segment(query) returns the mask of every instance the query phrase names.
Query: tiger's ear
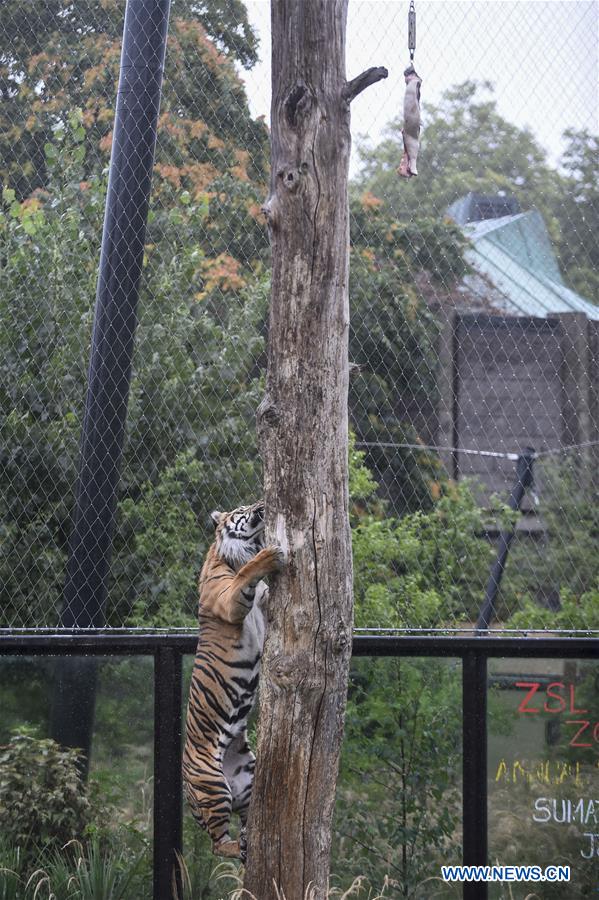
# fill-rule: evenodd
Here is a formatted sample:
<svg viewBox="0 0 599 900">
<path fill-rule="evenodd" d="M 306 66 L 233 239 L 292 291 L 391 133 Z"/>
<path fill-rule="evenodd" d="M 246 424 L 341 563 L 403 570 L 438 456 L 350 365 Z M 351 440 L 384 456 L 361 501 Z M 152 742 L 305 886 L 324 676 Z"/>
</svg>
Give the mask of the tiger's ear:
<svg viewBox="0 0 599 900">
<path fill-rule="evenodd" d="M 215 529 L 217 528 L 221 521 L 223 514 L 222 512 L 215 510 L 211 512 L 211 519 L 214 524 Z"/>
</svg>

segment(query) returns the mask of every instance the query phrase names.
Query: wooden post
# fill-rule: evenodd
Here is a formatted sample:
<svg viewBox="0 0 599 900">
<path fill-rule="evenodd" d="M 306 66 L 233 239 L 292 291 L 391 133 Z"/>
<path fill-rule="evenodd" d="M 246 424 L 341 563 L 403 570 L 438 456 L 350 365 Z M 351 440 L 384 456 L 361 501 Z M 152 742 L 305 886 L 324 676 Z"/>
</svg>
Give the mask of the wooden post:
<svg viewBox="0 0 599 900">
<path fill-rule="evenodd" d="M 593 344 L 587 318 L 584 313 L 561 313 L 558 317 L 560 324 L 562 359 L 560 370 L 562 410 L 562 445 L 567 446 L 591 442 L 595 436 L 594 431 L 593 356 L 592 357 Z M 596 457 L 592 446 L 586 446 L 561 458 L 578 467 L 580 485 L 591 491 L 596 480 L 592 465 Z"/>
<path fill-rule="evenodd" d="M 459 316 L 452 310 L 443 314 L 442 325 L 439 336 L 437 348 L 438 364 L 438 374 L 437 378 L 439 390 L 437 419 L 438 427 L 436 438 L 439 445 L 450 447 L 457 447 L 459 438 L 457 427 L 457 395 L 459 374 L 458 367 L 457 340 L 457 330 L 459 326 Z M 458 469 L 458 452 L 442 451 L 440 456 L 448 476 L 457 481 Z"/>
<path fill-rule="evenodd" d="M 386 69 L 371 69 L 349 83 L 345 80 L 345 33 L 347 0 L 272 0 L 272 159 L 270 196 L 264 207 L 270 229 L 273 265 L 266 393 L 257 414 L 264 465 L 268 539 L 283 545 L 289 562 L 282 574 L 272 581 L 267 613 L 267 639 L 262 667 L 257 765 L 248 833 L 248 861 L 244 886 L 259 900 L 276 900 L 278 888 L 288 900 L 302 900 L 309 884 L 316 898 L 324 898 L 328 875 L 332 818 L 345 708 L 353 622 L 351 538 L 348 515 L 348 262 L 349 240 L 347 187 L 350 144 L 349 103 L 362 89 L 387 75 Z"/>
</svg>

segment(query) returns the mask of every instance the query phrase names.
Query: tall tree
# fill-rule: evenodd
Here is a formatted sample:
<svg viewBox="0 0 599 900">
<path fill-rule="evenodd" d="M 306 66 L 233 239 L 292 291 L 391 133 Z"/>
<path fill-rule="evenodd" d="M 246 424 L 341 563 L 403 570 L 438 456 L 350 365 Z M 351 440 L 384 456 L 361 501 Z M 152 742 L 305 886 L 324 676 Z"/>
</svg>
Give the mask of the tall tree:
<svg viewBox="0 0 599 900">
<path fill-rule="evenodd" d="M 186 190 L 192 199 L 201 199 L 207 206 L 204 247 L 214 267 L 236 273 L 239 267 L 247 266 L 267 248 L 266 232 L 260 219 L 259 204 L 265 189 L 267 161 L 267 129 L 263 122 L 250 117 L 244 86 L 235 68 L 236 60 L 249 69 L 257 60 L 257 42 L 241 0 L 173 0 L 160 117 L 152 202 L 156 217 L 149 230 L 148 243 L 156 245 L 166 215 L 180 204 L 181 193 Z M 46 150 L 57 134 L 67 129 L 74 110 L 81 109 L 82 177 L 87 181 L 107 167 L 110 155 L 125 0 L 47 0 L 32 5 L 25 0 L 7 0 L 2 9 L 3 44 L 0 56 L 0 184 L 14 190 L 19 200 L 46 186 L 50 175 Z"/>
<path fill-rule="evenodd" d="M 167 215 L 158 245 L 146 248 L 147 265 L 141 299 L 120 491 L 119 517 L 111 581 L 109 623 L 122 626 L 134 611 L 136 623 L 193 624 L 196 599 L 194 571 L 205 547 L 201 523 L 209 520 L 210 510 L 240 503 L 261 491 L 253 423 L 261 386 L 254 362 L 263 352 L 262 324 L 266 305 L 265 279 L 241 291 L 224 272 L 207 277 L 197 243 L 205 238 L 205 212 L 199 203 L 182 205 L 176 222 Z M 51 174 L 43 202 L 36 198 L 18 203 L 7 190 L 0 211 L 0 520 L 4 535 L 0 557 L 0 624 L 4 626 L 54 627 L 62 584 L 89 353 L 91 317 L 106 184 L 96 175 L 81 188 L 81 162 L 74 157 L 80 144 L 72 141 L 79 124 L 76 119 L 52 151 Z"/>
<path fill-rule="evenodd" d="M 555 213 L 563 222 L 559 243 L 559 259 L 574 288 L 599 304 L 599 246 L 597 240 L 599 229 L 599 185 L 597 175 L 599 171 L 599 136 L 583 131 L 567 130 L 564 135 L 567 142 L 561 164 L 566 174 L 563 197 Z"/>
<path fill-rule="evenodd" d="M 3 48 L 0 54 L 0 89 L 3 102 L 0 120 L 2 147 L 0 174 L 24 197 L 46 181 L 44 146 L 58 127 L 65 125 L 70 112 L 77 107 L 83 110 L 89 166 L 107 164 L 119 63 L 125 0 L 46 0 L 33 6 L 23 0 L 8 0 L 3 6 Z M 158 159 L 175 167 L 195 163 L 222 169 L 225 158 L 230 166 L 243 167 L 250 153 L 259 157 L 257 164 L 264 162 L 263 127 L 247 115 L 247 104 L 242 84 L 233 66 L 236 59 L 249 69 L 257 60 L 257 44 L 241 0 L 173 0 L 164 90 L 161 105 L 162 145 Z M 203 179 L 198 171 L 185 173 L 197 181 Z"/>
<path fill-rule="evenodd" d="M 350 142 L 349 103 L 361 90 L 387 74 L 385 69 L 371 70 L 348 83 L 345 77 L 345 36 L 347 0 L 280 0 L 271 4 L 273 80 L 271 193 L 265 207 L 271 234 L 273 269 L 266 393 L 258 413 L 264 464 L 268 535 L 286 550 L 288 565 L 272 587 L 268 607 L 269 630 L 263 665 L 257 771 L 250 820 L 246 888 L 261 900 L 274 900 L 280 889 L 288 900 L 303 900 L 309 884 L 319 899 L 326 895 L 335 786 L 342 735 L 352 635 L 352 571 L 348 500 L 348 266 L 349 244 L 347 183 Z"/>
<path fill-rule="evenodd" d="M 236 55 L 248 67 L 256 60 L 256 43 L 241 2 L 173 0 L 165 89 L 161 110 L 158 161 L 148 237 L 120 493 L 120 526 L 117 533 L 110 622 L 122 625 L 142 596 L 152 597 L 151 610 L 168 622 L 168 613 L 161 609 L 167 593 L 187 597 L 193 611 L 193 569 L 198 551 L 198 523 L 215 506 L 238 503 L 259 490 L 251 420 L 255 408 L 258 372 L 251 369 L 263 343 L 255 320 L 264 307 L 261 288 L 255 302 L 253 261 L 269 248 L 259 209 L 266 169 L 266 125 L 251 119 L 242 84 L 235 70 Z M 7 536 L 0 555 L 2 620 L 5 625 L 54 626 L 60 589 L 85 384 L 93 302 L 125 0 L 46 0 L 32 6 L 23 0 L 10 0 L 2 6 L 3 47 L 0 51 L 0 179 L 5 185 L 0 221 L 1 410 L 0 517 Z M 147 510 L 168 483 L 175 517 L 160 515 L 177 579 L 187 567 L 183 592 L 163 570 L 164 555 L 151 556 L 159 539 L 154 528 L 151 541 L 140 534 L 140 513 L 150 531 Z M 171 536 L 184 533 L 180 513 L 193 509 L 185 564 Z M 139 591 L 141 570 L 149 593 Z M 248 355 L 237 352 L 242 341 Z"/>
</svg>

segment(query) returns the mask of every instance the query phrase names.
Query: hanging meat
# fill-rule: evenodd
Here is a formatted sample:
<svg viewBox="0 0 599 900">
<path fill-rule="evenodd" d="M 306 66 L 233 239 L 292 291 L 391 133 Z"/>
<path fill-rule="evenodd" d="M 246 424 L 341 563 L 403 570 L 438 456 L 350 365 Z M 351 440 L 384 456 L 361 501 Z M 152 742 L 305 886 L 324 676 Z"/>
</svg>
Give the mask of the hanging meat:
<svg viewBox="0 0 599 900">
<path fill-rule="evenodd" d="M 417 175 L 417 159 L 419 147 L 419 138 L 421 121 L 420 106 L 420 88 L 422 80 L 417 74 L 414 68 L 411 64 L 404 72 L 406 87 L 404 99 L 404 116 L 403 133 L 404 152 L 398 170 L 399 175 L 406 178 Z"/>
</svg>

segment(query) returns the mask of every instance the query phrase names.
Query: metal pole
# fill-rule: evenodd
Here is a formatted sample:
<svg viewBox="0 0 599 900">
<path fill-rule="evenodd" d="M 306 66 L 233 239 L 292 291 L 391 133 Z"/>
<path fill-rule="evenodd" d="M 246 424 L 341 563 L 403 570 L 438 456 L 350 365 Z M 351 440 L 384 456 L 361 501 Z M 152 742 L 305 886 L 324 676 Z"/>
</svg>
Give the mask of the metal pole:
<svg viewBox="0 0 599 900">
<path fill-rule="evenodd" d="M 487 629 L 494 618 L 496 601 L 511 543 L 514 537 L 516 529 L 515 525 L 511 529 L 500 533 L 496 560 L 492 568 L 486 589 L 485 598 L 482 605 L 476 627 L 479 630 Z M 508 504 L 512 510 L 519 511 L 521 503 L 527 488 L 533 486 L 533 464 L 535 456 L 535 449 L 527 447 L 518 458 L 516 465 L 516 480 L 509 499 Z"/>
<path fill-rule="evenodd" d="M 154 747 L 154 895 L 155 900 L 181 897 L 181 874 L 176 854 L 181 853 L 182 845 L 181 705 L 182 701 L 182 662 L 180 653 L 174 649 L 162 647 L 155 654 L 154 692 L 155 704 Z"/>
<path fill-rule="evenodd" d="M 487 658 L 473 651 L 464 655 L 462 664 L 463 700 L 463 865 L 487 865 L 488 850 L 487 795 Z M 463 900 L 486 900 L 488 894 L 486 882 L 463 882 Z"/>
<path fill-rule="evenodd" d="M 79 473 L 60 628 L 99 627 L 105 624 L 105 608 L 119 476 L 125 428 L 140 279 L 143 256 L 166 43 L 170 0 L 127 0 L 121 62 L 92 339 L 87 396 L 80 449 Z M 89 753 L 94 701 L 94 690 L 78 689 L 68 672 L 57 672 L 58 684 L 72 682 L 69 697 L 56 690 L 52 731 L 57 740 L 66 745 L 76 744 Z M 69 705 L 88 718 L 87 734 L 74 734 Z"/>
</svg>

